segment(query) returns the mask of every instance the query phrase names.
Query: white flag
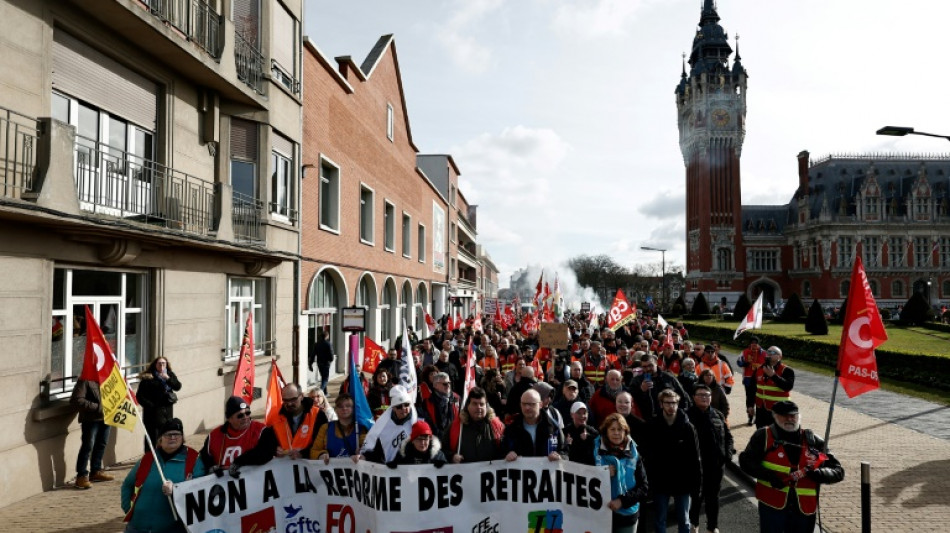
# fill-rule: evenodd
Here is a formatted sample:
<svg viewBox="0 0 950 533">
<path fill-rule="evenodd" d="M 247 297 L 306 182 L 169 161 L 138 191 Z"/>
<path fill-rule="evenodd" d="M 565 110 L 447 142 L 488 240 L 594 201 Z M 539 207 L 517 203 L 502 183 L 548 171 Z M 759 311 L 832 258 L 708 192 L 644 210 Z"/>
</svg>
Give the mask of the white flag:
<svg viewBox="0 0 950 533">
<path fill-rule="evenodd" d="M 754 305 L 750 309 L 738 327 L 734 336 L 734 340 L 743 332 L 750 329 L 760 329 L 762 325 L 762 293 L 760 293 Z"/>
<path fill-rule="evenodd" d="M 658 313 L 657 316 L 657 322 L 662 328 L 666 329 L 669 325 L 667 321 Z"/>
<path fill-rule="evenodd" d="M 402 346 L 398 348 L 402 351 L 399 372 L 399 383 L 404 386 L 410 397 L 415 398 L 417 387 L 417 379 L 414 360 L 413 360 L 406 321 L 404 319 L 402 337 Z"/>
</svg>

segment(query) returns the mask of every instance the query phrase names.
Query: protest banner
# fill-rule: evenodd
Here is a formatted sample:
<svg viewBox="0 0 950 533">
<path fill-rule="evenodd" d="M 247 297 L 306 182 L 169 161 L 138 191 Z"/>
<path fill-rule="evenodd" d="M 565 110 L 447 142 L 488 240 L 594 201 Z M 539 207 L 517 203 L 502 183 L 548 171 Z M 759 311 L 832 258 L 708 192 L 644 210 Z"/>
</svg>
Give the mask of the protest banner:
<svg viewBox="0 0 950 533">
<path fill-rule="evenodd" d="M 567 323 L 560 323 L 546 322 L 541 324 L 539 336 L 539 346 L 556 349 L 561 349 L 565 348 L 570 338 L 568 333 L 569 327 Z"/>
<path fill-rule="evenodd" d="M 494 315 L 498 307 L 498 298 L 485 298 L 483 302 L 484 302 L 484 308 L 483 312 L 487 315 Z"/>
<path fill-rule="evenodd" d="M 316 531 L 326 533 L 385 532 L 418 533 L 468 531 L 599 532 L 610 530 L 612 514 L 607 508 L 611 496 L 607 469 L 542 458 L 520 458 L 515 461 L 447 465 L 439 469 L 429 465 L 400 466 L 396 469 L 364 461 L 355 464 L 348 458 L 331 459 L 328 465 L 318 461 L 281 458 L 259 467 L 243 467 L 240 478 L 207 476 L 177 484 L 174 493 L 175 505 L 187 529 L 193 533 L 213 531 L 298 533 Z"/>
</svg>

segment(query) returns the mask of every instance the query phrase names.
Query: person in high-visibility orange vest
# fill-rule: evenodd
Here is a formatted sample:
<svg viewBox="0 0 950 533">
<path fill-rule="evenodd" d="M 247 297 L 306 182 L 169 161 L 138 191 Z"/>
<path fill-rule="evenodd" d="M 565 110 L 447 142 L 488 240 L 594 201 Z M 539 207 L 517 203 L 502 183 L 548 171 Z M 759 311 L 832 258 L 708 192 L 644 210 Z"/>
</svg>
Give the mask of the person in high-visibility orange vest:
<svg viewBox="0 0 950 533">
<path fill-rule="evenodd" d="M 840 463 L 830 452 L 824 451 L 825 443 L 810 430 L 801 428 L 798 405 L 790 401 L 780 401 L 771 406 L 775 422 L 756 431 L 739 457 L 739 463 L 742 471 L 757 479 L 755 493 L 758 503 L 760 532 L 811 533 L 815 531 L 816 513 L 819 503 L 819 485 L 840 482 L 844 477 L 844 469 Z"/>
<path fill-rule="evenodd" d="M 772 407 L 776 402 L 788 400 L 795 381 L 794 371 L 782 363 L 782 351 L 776 346 L 772 346 L 767 349 L 767 361 L 755 371 L 754 378 L 756 387 L 755 398 L 755 423 L 757 428 L 765 427 L 773 422 Z"/>
</svg>

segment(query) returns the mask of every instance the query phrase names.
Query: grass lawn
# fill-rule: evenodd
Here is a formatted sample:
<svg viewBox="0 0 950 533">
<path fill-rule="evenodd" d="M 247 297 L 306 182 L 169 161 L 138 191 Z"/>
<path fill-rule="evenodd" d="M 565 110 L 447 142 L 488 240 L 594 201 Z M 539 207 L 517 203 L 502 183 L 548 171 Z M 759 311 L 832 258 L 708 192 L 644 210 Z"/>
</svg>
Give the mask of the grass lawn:
<svg viewBox="0 0 950 533">
<path fill-rule="evenodd" d="M 880 348 L 885 349 L 925 354 L 942 357 L 950 357 L 950 333 L 925 329 L 918 327 L 885 326 L 889 339 Z M 787 337 L 806 339 L 838 346 L 840 341 L 842 326 L 838 325 L 829 325 L 829 334 L 822 336 L 814 336 L 804 331 L 804 324 L 791 323 L 765 322 L 760 330 L 763 334 L 779 335 Z M 722 321 L 714 319 L 703 321 L 692 321 L 695 323 L 734 331 L 738 325 L 738 321 Z M 755 333 L 747 332 L 743 336 Z"/>
</svg>

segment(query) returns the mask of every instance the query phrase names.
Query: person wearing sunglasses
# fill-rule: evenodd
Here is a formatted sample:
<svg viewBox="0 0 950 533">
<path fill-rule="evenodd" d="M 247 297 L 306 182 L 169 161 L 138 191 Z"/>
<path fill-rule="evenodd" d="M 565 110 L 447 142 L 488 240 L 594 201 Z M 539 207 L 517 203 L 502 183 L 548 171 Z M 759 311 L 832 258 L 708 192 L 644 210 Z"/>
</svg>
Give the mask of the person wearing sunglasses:
<svg viewBox="0 0 950 533">
<path fill-rule="evenodd" d="M 262 433 L 266 426 L 260 421 L 252 420 L 250 407 L 241 397 L 233 396 L 225 402 L 225 423 L 211 431 L 206 438 L 201 450 L 201 459 L 208 470 L 219 476 L 229 469 L 233 461 L 239 456 L 255 447 L 259 441 Z"/>
<path fill-rule="evenodd" d="M 367 435 L 359 455 L 355 455 L 354 462 L 363 459 L 377 463 L 388 463 L 394 460 L 400 447 L 404 441 L 409 440 L 413 425 L 420 419 L 412 402 L 412 396 L 403 385 L 394 385 L 390 390 L 390 401 L 391 407 L 381 415 Z"/>
</svg>

